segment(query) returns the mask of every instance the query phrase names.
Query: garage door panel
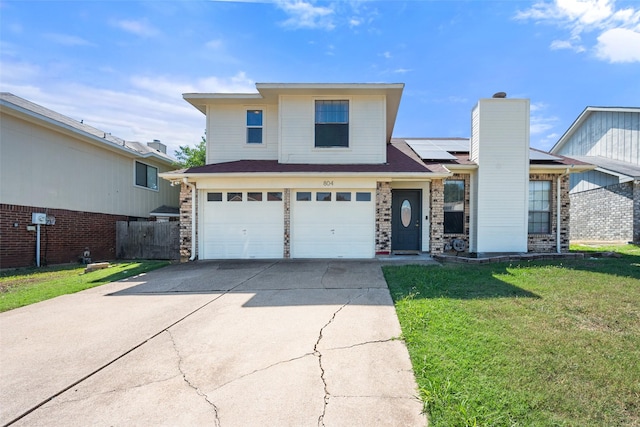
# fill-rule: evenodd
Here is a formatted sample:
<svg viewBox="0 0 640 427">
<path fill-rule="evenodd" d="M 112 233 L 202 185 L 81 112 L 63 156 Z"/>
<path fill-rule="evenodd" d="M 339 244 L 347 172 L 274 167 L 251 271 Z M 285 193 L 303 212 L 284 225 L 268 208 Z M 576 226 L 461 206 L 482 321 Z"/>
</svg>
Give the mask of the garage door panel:
<svg viewBox="0 0 640 427">
<path fill-rule="evenodd" d="M 332 192 L 331 201 L 316 201 L 316 193 L 320 191 L 326 194 L 327 190 L 295 190 L 292 195 L 291 248 L 292 258 L 372 258 L 375 254 L 375 209 L 372 201 L 365 202 L 355 201 L 355 190 L 350 201 L 336 201 L 336 191 Z M 299 201 L 295 199 L 295 191 L 312 192 L 312 201 Z M 350 190 L 340 190 L 340 192 L 347 192 Z"/>
<path fill-rule="evenodd" d="M 284 249 L 284 206 L 282 201 L 269 201 L 265 198 L 261 201 L 247 201 L 247 191 L 243 191 L 243 201 L 226 201 L 226 193 L 223 194 L 223 200 L 216 202 L 205 202 L 203 218 L 203 247 L 201 252 L 203 259 L 231 259 L 254 258 L 282 258 Z M 240 191 L 234 190 L 234 194 Z"/>
</svg>

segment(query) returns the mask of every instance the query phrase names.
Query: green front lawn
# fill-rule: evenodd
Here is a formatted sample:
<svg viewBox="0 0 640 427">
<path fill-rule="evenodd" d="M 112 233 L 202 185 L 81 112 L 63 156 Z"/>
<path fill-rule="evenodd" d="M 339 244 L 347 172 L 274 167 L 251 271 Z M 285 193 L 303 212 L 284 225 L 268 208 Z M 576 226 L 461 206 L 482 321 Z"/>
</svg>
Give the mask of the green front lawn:
<svg viewBox="0 0 640 427">
<path fill-rule="evenodd" d="M 628 245 L 620 247 L 578 249 L 614 250 L 623 256 L 568 261 L 504 263 L 485 265 L 401 266 L 383 268 L 394 300 L 423 401 L 432 426 L 640 426 L 640 247 Z"/>
<path fill-rule="evenodd" d="M 108 268 L 84 274 L 85 266 L 77 265 L 71 265 L 11 270 L 0 272 L 0 312 L 6 311 L 62 295 L 76 292 L 153 270 L 168 265 L 168 261 L 137 261 L 133 262 L 114 262 Z"/>
</svg>

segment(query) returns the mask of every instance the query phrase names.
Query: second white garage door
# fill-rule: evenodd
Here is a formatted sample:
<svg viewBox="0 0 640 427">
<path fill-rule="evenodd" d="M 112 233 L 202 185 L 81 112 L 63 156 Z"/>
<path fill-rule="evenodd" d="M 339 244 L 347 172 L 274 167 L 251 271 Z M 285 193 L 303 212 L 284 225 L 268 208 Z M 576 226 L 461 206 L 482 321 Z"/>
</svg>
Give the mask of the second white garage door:
<svg viewBox="0 0 640 427">
<path fill-rule="evenodd" d="M 203 259 L 235 259 L 258 258 L 282 258 L 284 247 L 284 205 L 281 191 L 241 191 L 213 191 L 203 192 L 201 198 L 203 205 L 203 235 L 201 239 L 202 246 L 199 256 Z"/>
<path fill-rule="evenodd" d="M 375 190 L 341 190 L 337 191 L 300 189 L 291 191 L 291 257 L 296 258 L 373 258 L 375 254 Z"/>
</svg>

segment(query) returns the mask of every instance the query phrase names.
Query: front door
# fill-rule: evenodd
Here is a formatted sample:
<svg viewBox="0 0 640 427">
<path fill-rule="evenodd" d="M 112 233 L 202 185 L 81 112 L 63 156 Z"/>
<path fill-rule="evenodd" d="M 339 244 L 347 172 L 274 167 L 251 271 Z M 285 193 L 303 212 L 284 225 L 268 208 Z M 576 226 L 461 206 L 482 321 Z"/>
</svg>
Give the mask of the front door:
<svg viewBox="0 0 640 427">
<path fill-rule="evenodd" d="M 421 247 L 421 190 L 392 190 L 392 251 L 419 251 Z"/>
</svg>

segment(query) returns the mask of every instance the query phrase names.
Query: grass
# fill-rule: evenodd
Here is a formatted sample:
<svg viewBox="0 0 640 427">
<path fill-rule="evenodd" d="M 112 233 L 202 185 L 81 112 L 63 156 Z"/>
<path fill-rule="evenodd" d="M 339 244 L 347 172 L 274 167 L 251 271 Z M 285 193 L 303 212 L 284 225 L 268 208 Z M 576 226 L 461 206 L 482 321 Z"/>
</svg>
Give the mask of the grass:
<svg viewBox="0 0 640 427">
<path fill-rule="evenodd" d="M 133 262 L 113 262 L 110 267 L 85 274 L 83 269 L 87 266 L 71 265 L 22 269 L 0 272 L 0 312 L 6 311 L 56 297 L 61 295 L 73 293 L 166 266 L 170 263 L 166 261 L 137 261 Z"/>
<path fill-rule="evenodd" d="M 506 263 L 486 265 L 407 266 L 385 267 L 384 272 L 395 303 L 425 409 L 433 426 L 640 426 L 640 247 L 629 245 L 620 247 L 581 247 L 572 249 L 596 251 L 614 251 L 621 256 L 567 261 Z"/>
</svg>

